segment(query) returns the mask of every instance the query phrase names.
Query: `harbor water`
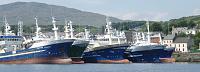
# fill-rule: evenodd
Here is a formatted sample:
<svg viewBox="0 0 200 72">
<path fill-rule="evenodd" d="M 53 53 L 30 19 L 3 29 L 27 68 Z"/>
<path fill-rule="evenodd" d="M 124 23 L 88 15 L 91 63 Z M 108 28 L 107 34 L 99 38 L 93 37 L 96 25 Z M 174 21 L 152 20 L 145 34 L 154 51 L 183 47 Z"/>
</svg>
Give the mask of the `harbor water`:
<svg viewBox="0 0 200 72">
<path fill-rule="evenodd" d="M 143 63 L 135 63 L 131 64 L 18 64 L 0 64 L 0 72 L 198 72 L 200 71 L 199 66 L 200 68 L 200 64 L 192 63 L 183 63 L 165 64 L 161 64 Z"/>
</svg>

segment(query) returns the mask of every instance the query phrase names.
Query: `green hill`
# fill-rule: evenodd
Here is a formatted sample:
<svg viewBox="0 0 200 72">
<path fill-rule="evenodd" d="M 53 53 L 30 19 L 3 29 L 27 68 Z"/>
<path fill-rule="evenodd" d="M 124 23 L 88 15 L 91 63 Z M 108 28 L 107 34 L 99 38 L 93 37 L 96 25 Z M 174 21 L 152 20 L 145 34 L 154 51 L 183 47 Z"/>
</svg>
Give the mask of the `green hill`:
<svg viewBox="0 0 200 72">
<path fill-rule="evenodd" d="M 24 21 L 25 26 L 26 25 L 30 25 L 34 24 L 34 17 L 37 16 L 38 16 L 39 20 L 39 24 L 42 25 L 50 25 L 51 23 L 51 16 L 52 16 L 56 17 L 57 21 L 57 24 L 64 24 L 64 19 L 72 20 L 74 24 L 79 25 L 85 25 L 96 26 L 96 27 L 100 26 L 105 25 L 105 20 L 106 16 L 104 15 L 99 14 L 95 13 L 78 10 L 73 8 L 69 8 L 62 6 L 50 5 L 42 3 L 32 2 L 17 2 L 8 4 L 0 5 L 0 23 L 2 26 L 3 22 L 3 16 L 7 16 L 7 17 L 9 24 L 17 24 L 17 21 L 20 20 Z M 111 20 L 114 22 L 117 22 L 122 21 L 122 20 L 112 17 L 111 16 Z"/>
</svg>

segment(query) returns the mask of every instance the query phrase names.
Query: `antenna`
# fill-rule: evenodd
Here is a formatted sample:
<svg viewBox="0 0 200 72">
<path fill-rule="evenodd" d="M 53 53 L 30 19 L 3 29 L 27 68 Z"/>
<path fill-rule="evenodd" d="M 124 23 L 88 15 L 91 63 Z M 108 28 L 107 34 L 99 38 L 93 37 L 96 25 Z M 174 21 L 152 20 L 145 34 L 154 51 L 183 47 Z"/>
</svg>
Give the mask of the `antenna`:
<svg viewBox="0 0 200 72">
<path fill-rule="evenodd" d="M 149 25 L 149 21 L 147 20 L 146 24 L 147 24 L 148 36 L 148 41 L 150 44 L 150 30 Z"/>
<path fill-rule="evenodd" d="M 52 17 L 52 22 L 53 26 L 52 30 L 54 31 L 55 40 L 58 40 L 58 36 L 57 32 L 58 28 L 57 29 L 56 24 L 55 17 Z"/>
<path fill-rule="evenodd" d="M 37 38 L 39 37 L 40 27 L 38 25 L 38 19 L 36 15 L 35 19 L 36 29 L 36 33 L 35 31 L 36 35 L 36 39 Z"/>
<path fill-rule="evenodd" d="M 65 27 L 64 25 L 65 31 L 64 30 L 65 34 L 65 38 L 68 39 L 69 37 L 69 31 L 70 33 L 68 22 L 65 18 Z"/>
<path fill-rule="evenodd" d="M 88 40 L 89 40 L 89 36 L 90 30 L 89 32 L 88 27 L 85 27 L 85 39 Z"/>
<path fill-rule="evenodd" d="M 112 40 L 111 35 L 112 37 L 111 31 L 112 27 L 111 29 L 111 22 L 109 21 L 109 17 L 106 17 L 106 21 L 107 25 L 106 23 L 107 34 L 109 35 L 109 44 L 111 45 L 112 44 Z"/>
<path fill-rule="evenodd" d="M 10 34 L 10 29 L 11 29 L 7 21 L 7 19 L 5 15 L 4 17 L 5 29 L 5 34 L 6 36 Z"/>
<path fill-rule="evenodd" d="M 23 35 L 23 21 L 18 21 L 18 34 L 16 35 L 21 36 Z"/>
<path fill-rule="evenodd" d="M 73 31 L 72 21 L 69 21 L 68 24 L 70 27 L 70 33 L 72 39 L 74 36 L 73 32 L 74 30 Z"/>
</svg>

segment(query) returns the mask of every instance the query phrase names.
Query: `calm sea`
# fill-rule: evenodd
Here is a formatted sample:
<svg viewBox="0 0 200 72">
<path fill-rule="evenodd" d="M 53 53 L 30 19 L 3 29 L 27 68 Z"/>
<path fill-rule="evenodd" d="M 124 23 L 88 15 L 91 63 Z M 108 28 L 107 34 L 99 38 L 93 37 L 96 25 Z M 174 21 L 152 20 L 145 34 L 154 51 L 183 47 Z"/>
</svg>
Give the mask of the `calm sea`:
<svg viewBox="0 0 200 72">
<path fill-rule="evenodd" d="M 160 64 L 140 63 L 134 63 L 132 64 L 70 64 L 66 65 L 48 64 L 22 64 L 18 65 L 14 64 L 8 65 L 0 64 L 0 72 L 200 72 L 200 64 L 193 64 L 195 63 L 188 64 L 184 63 L 166 64 Z"/>
</svg>

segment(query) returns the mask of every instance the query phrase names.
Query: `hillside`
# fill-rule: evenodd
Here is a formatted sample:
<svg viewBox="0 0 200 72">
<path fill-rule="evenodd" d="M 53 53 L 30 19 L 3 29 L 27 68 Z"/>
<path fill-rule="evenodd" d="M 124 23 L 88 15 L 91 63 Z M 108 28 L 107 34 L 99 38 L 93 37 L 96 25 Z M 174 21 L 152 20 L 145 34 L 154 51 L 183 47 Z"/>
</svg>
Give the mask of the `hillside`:
<svg viewBox="0 0 200 72">
<path fill-rule="evenodd" d="M 3 16 L 7 16 L 7 17 L 9 24 L 17 24 L 17 21 L 20 20 L 24 21 L 24 25 L 30 25 L 34 24 L 34 17 L 37 16 L 38 16 L 39 20 L 39 24 L 43 25 L 47 25 L 51 24 L 51 16 L 55 16 L 58 22 L 57 24 L 64 24 L 64 19 L 72 20 L 74 24 L 82 25 L 99 26 L 105 25 L 105 17 L 107 16 L 99 14 L 90 12 L 82 11 L 76 9 L 64 7 L 65 6 L 48 5 L 48 4 L 33 2 L 17 2 L 8 4 L 2 5 L 0 5 L 0 16 L 1 26 L 3 22 Z M 112 17 L 111 16 L 111 20 L 114 22 L 117 22 L 122 21 L 122 20 Z"/>
<path fill-rule="evenodd" d="M 200 15 L 198 15 L 194 16 L 183 17 L 176 19 L 171 19 L 170 21 L 172 22 L 183 21 L 183 20 L 188 21 L 194 21 L 194 23 L 199 24 L 200 24 Z"/>
<path fill-rule="evenodd" d="M 154 21 L 150 21 L 150 31 L 159 32 L 161 31 L 162 32 L 166 34 L 170 34 L 171 33 L 172 27 L 185 27 L 192 28 L 196 28 L 200 29 L 200 15 L 195 15 L 197 16 L 191 16 L 178 18 L 176 19 L 172 19 L 168 21 L 162 21 L 158 22 Z M 114 27 L 119 30 L 131 30 L 137 28 L 137 27 L 141 27 L 142 32 L 143 31 L 146 30 L 145 21 L 131 21 L 127 22 L 123 22 L 113 23 L 113 27 Z"/>
</svg>

